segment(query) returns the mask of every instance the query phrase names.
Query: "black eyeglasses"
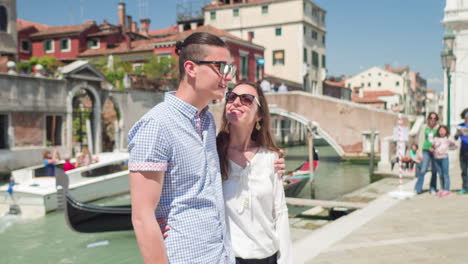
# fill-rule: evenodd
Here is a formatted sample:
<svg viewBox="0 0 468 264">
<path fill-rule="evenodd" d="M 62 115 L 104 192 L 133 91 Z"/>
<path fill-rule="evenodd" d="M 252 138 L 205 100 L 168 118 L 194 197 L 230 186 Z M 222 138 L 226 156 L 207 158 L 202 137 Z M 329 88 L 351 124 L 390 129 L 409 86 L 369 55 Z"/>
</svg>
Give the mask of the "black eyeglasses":
<svg viewBox="0 0 468 264">
<path fill-rule="evenodd" d="M 226 95 L 226 99 L 227 103 L 233 103 L 236 99 L 238 97 L 240 98 L 240 102 L 244 105 L 249 106 L 255 101 L 258 105 L 259 107 L 261 106 L 259 101 L 258 100 L 254 95 L 248 94 L 243 94 L 239 95 L 233 92 L 228 92 Z"/>
<path fill-rule="evenodd" d="M 230 75 L 232 77 L 234 77 L 236 70 L 236 66 L 235 66 L 224 61 L 210 61 L 194 60 L 190 60 L 198 64 L 212 64 L 216 65 L 219 72 L 224 78 L 226 78 Z"/>
</svg>

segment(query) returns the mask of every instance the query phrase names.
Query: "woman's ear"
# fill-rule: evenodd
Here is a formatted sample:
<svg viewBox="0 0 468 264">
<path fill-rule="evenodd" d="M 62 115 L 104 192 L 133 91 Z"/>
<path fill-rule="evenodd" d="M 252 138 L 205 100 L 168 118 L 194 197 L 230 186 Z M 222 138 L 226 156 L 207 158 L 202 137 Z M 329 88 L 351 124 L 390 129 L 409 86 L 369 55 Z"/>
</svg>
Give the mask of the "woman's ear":
<svg viewBox="0 0 468 264">
<path fill-rule="evenodd" d="M 186 75 L 187 75 L 192 78 L 196 77 L 196 64 L 193 62 L 188 60 L 184 63 L 184 67 Z"/>
</svg>

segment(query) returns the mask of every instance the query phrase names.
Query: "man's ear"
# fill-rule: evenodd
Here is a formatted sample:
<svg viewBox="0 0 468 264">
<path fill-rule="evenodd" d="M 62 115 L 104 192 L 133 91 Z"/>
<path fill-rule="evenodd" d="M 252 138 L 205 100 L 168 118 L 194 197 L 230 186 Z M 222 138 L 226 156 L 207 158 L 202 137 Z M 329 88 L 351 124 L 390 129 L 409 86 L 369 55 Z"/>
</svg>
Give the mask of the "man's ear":
<svg viewBox="0 0 468 264">
<path fill-rule="evenodd" d="M 194 62 L 190 61 L 186 61 L 184 64 L 184 66 L 186 74 L 192 78 L 194 78 L 196 75 L 196 64 Z"/>
</svg>

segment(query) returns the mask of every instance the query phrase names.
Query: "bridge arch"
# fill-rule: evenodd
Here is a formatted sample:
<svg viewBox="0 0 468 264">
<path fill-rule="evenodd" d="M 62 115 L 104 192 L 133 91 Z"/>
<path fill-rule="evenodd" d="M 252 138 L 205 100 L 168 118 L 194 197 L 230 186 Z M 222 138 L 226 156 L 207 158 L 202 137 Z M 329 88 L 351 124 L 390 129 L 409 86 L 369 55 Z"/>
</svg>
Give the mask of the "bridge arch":
<svg viewBox="0 0 468 264">
<path fill-rule="evenodd" d="M 316 133 L 325 139 L 332 147 L 338 154 L 341 158 L 345 153 L 345 152 L 341 146 L 325 131 L 321 128 L 317 122 L 312 121 L 301 115 L 293 112 L 290 112 L 286 110 L 281 108 L 274 104 L 269 104 L 270 114 L 281 116 L 294 120 L 302 124 L 307 129 L 308 133 L 312 134 Z"/>
</svg>

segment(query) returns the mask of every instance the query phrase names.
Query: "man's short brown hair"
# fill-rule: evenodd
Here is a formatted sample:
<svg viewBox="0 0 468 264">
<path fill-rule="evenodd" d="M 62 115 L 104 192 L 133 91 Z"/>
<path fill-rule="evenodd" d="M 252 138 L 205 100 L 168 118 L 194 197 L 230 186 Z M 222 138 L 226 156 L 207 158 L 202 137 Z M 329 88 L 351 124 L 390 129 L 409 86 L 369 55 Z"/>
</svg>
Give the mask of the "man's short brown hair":
<svg viewBox="0 0 468 264">
<path fill-rule="evenodd" d="M 175 53 L 179 56 L 179 71 L 181 81 L 184 77 L 185 73 L 184 63 L 189 60 L 202 60 L 208 55 L 207 53 L 206 46 L 212 46 L 219 47 L 228 48 L 225 42 L 218 37 L 212 34 L 205 32 L 195 32 L 189 36 L 183 41 L 177 41 Z"/>
</svg>

